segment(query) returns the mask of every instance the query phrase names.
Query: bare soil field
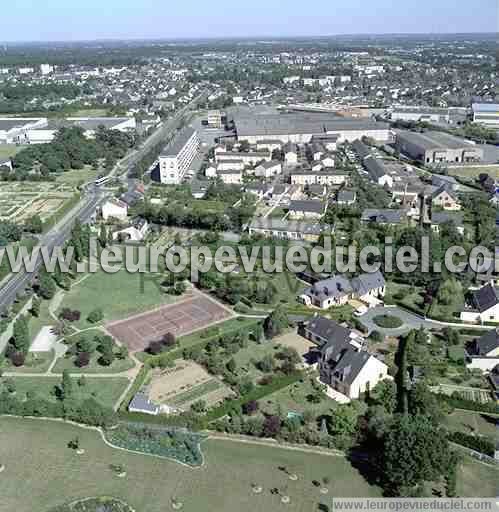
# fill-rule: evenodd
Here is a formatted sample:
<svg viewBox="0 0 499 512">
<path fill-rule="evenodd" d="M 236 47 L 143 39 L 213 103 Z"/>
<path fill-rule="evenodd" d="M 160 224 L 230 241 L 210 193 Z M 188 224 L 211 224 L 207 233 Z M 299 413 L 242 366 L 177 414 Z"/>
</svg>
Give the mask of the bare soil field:
<svg viewBox="0 0 499 512">
<path fill-rule="evenodd" d="M 158 369 L 154 370 L 149 387 L 149 396 L 152 402 L 178 406 L 184 409 L 188 409 L 192 403 L 202 399 L 210 406 L 214 405 L 221 401 L 226 397 L 232 395 L 232 391 L 227 387 L 212 376 L 202 367 L 194 362 L 182 360 L 178 360 L 174 368 L 162 370 Z"/>
<path fill-rule="evenodd" d="M 127 346 L 132 351 L 144 351 L 148 346 L 150 342 L 160 340 L 166 333 L 171 333 L 178 337 L 203 328 L 230 317 L 230 311 L 206 297 L 197 295 L 172 305 L 167 305 L 145 313 L 134 316 L 124 320 L 110 323 L 106 325 L 106 329 L 115 337 Z"/>
</svg>

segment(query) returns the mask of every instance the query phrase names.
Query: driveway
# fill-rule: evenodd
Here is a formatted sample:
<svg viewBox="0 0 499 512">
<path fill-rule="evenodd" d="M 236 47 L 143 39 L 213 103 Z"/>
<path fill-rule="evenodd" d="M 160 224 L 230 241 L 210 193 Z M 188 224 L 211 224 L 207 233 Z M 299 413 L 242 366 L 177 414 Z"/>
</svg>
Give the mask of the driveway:
<svg viewBox="0 0 499 512">
<path fill-rule="evenodd" d="M 368 330 L 369 334 L 375 330 L 386 336 L 392 336 L 396 337 L 405 334 L 414 329 L 418 329 L 422 327 L 426 329 L 442 329 L 446 327 L 451 327 L 460 328 L 471 327 L 478 329 L 490 330 L 491 328 L 487 326 L 471 325 L 453 323 L 449 323 L 426 319 L 423 317 L 403 309 L 397 306 L 379 306 L 370 309 L 358 319 Z M 404 322 L 404 325 L 395 329 L 388 329 L 377 326 L 374 322 L 374 318 L 382 315 L 388 315 L 397 317 Z"/>
</svg>

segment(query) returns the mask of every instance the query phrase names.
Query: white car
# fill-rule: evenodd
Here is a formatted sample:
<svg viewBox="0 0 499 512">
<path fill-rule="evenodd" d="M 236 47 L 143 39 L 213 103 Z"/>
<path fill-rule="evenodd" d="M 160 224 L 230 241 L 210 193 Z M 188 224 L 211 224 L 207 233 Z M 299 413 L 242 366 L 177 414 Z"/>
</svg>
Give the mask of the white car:
<svg viewBox="0 0 499 512">
<path fill-rule="evenodd" d="M 367 314 L 368 309 L 366 306 L 360 306 L 353 312 L 354 316 L 358 317 L 363 316 L 366 312 Z"/>
</svg>

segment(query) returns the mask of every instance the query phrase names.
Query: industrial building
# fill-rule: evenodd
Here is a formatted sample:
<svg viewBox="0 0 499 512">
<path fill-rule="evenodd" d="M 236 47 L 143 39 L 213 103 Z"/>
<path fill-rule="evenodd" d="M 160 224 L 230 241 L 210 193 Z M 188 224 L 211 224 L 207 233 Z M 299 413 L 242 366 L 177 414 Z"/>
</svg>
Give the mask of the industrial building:
<svg viewBox="0 0 499 512">
<path fill-rule="evenodd" d="M 135 118 L 131 117 L 114 117 L 100 118 L 70 117 L 63 119 L 31 118 L 0 118 L 0 143 L 29 144 L 35 144 L 48 143 L 52 142 L 58 130 L 64 127 L 67 128 L 77 126 L 82 128 L 86 137 L 90 138 L 94 137 L 97 129 L 102 126 L 108 129 L 118 130 L 123 132 L 135 130 L 136 126 Z"/>
<path fill-rule="evenodd" d="M 159 157 L 160 182 L 164 184 L 180 184 L 189 168 L 196 156 L 200 145 L 200 140 L 197 131 L 189 126 L 178 133 L 172 141 L 164 149 Z"/>
<path fill-rule="evenodd" d="M 311 142 L 312 138 L 326 135 L 331 136 L 336 135 L 339 143 L 346 141 L 351 142 L 366 136 L 381 142 L 386 142 L 390 140 L 390 131 L 388 123 L 381 123 L 371 119 L 348 119 L 339 117 L 332 114 L 303 114 L 273 114 L 235 117 L 234 122 L 238 140 L 254 144 L 267 139 L 279 140 L 284 143 L 302 144 Z"/>
<path fill-rule="evenodd" d="M 223 116 L 221 111 L 219 110 L 209 110 L 207 116 L 207 123 L 209 127 L 214 128 L 221 128 L 222 126 L 222 118 Z"/>
<path fill-rule="evenodd" d="M 478 146 L 458 137 L 442 132 L 430 131 L 422 133 L 402 131 L 396 132 L 396 148 L 402 153 L 411 158 L 422 162 L 426 164 L 443 163 L 461 163 L 478 162 L 483 159 L 483 150 Z"/>
<path fill-rule="evenodd" d="M 394 121 L 432 122 L 439 123 L 450 123 L 450 112 L 448 108 L 415 107 L 411 106 L 399 106 L 395 107 L 391 115 L 391 119 Z"/>
<path fill-rule="evenodd" d="M 499 104 L 485 103 L 476 103 L 472 105 L 473 117 L 473 122 L 481 124 L 491 128 L 495 128 L 499 129 Z"/>
</svg>

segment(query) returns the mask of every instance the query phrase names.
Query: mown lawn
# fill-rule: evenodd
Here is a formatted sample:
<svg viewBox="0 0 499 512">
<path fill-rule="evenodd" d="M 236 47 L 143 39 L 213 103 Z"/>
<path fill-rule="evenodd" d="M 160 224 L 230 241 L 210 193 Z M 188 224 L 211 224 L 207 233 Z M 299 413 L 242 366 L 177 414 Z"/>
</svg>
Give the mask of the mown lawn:
<svg viewBox="0 0 499 512">
<path fill-rule="evenodd" d="M 286 450 L 276 447 L 249 445 L 231 441 L 208 440 L 201 444 L 205 459 L 204 468 L 192 469 L 167 460 L 117 450 L 105 445 L 97 432 L 62 423 L 28 419 L 0 418 L 0 451 L 5 469 L 1 476 L 2 486 L 2 510 L 21 512 L 46 512 L 52 507 L 89 496 L 117 496 L 127 502 L 137 511 L 160 512 L 171 509 L 171 498 L 175 496 L 184 503 L 184 512 L 214 511 L 271 512 L 283 508 L 291 512 L 306 512 L 317 510 L 319 502 L 330 503 L 330 496 L 380 496 L 380 490 L 368 484 L 360 474 L 343 457 L 332 457 Z M 312 482 L 327 476 L 331 479 L 329 496 L 323 497 Z M 78 457 L 66 444 L 78 436 L 82 447 L 86 454 Z M 291 504 L 281 505 L 279 496 L 269 493 L 274 486 L 291 497 Z M 127 472 L 126 478 L 116 478 L 110 468 L 110 464 L 122 464 Z M 299 476 L 299 481 L 291 482 L 280 466 L 288 467 Z M 258 496 L 252 493 L 252 484 L 261 485 L 265 491 Z"/>
<path fill-rule="evenodd" d="M 499 418 L 494 417 L 483 414 L 472 412 L 457 410 L 451 414 L 445 416 L 444 423 L 446 427 L 453 431 L 460 431 L 469 434 L 475 434 L 492 437 L 499 441 L 499 430 L 497 426 L 499 423 Z"/>
<path fill-rule="evenodd" d="M 1 160 L 14 157 L 19 152 L 27 146 L 25 146 L 12 144 L 0 144 L 0 160 Z"/>
<path fill-rule="evenodd" d="M 75 399 L 82 400 L 93 397 L 103 405 L 104 405 L 112 408 L 128 384 L 128 379 L 121 377 L 100 378 L 94 377 L 85 378 L 85 385 L 79 385 L 77 377 L 73 377 L 73 395 Z M 61 384 L 61 377 L 56 376 L 52 377 L 25 377 L 18 376 L 7 378 L 14 382 L 16 391 L 16 397 L 22 401 L 29 392 L 34 393 L 41 398 L 52 401 L 56 401 L 55 387 Z"/>
<path fill-rule="evenodd" d="M 82 312 L 80 322 L 75 322 L 75 327 L 86 328 L 93 326 L 87 320 L 89 313 L 95 309 L 101 309 L 104 314 L 104 319 L 101 323 L 125 318 L 134 314 L 143 312 L 158 306 L 174 302 L 175 298 L 164 293 L 159 286 L 162 280 L 150 274 L 128 273 L 124 268 L 113 274 L 101 270 L 84 278 L 67 292 L 61 305 L 61 309 L 65 307 Z"/>
<path fill-rule="evenodd" d="M 83 169 L 69 170 L 63 173 L 57 174 L 56 180 L 58 184 L 59 183 L 67 184 L 72 186 L 76 186 L 83 182 L 85 183 L 90 181 L 95 180 L 102 171 L 96 170 L 89 166 L 85 166 Z"/>
</svg>

